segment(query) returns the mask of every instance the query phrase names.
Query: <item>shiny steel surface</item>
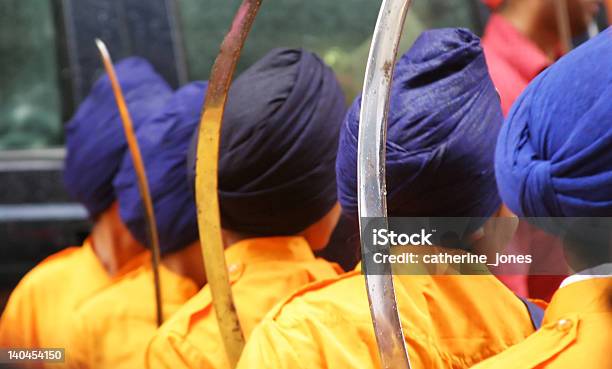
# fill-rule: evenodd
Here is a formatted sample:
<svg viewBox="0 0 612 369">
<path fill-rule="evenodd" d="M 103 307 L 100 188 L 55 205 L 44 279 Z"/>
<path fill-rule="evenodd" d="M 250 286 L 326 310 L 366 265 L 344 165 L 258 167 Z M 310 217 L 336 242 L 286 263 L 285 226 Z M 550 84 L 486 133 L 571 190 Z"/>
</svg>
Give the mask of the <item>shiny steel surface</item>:
<svg viewBox="0 0 612 369">
<path fill-rule="evenodd" d="M 391 83 L 398 46 L 406 14 L 412 0 L 383 0 L 374 32 L 366 69 L 362 102 L 360 114 L 360 122 L 358 142 L 358 203 L 362 236 L 365 225 L 365 218 L 386 218 L 385 155 L 387 120 Z M 370 275 L 364 270 L 371 314 L 374 326 L 381 362 L 383 368 L 405 369 L 411 368 L 397 307 L 391 268 L 389 268 L 379 275 Z M 384 254 L 390 254 L 389 246 L 376 250 Z M 362 237 L 362 255 L 366 258 L 366 246 Z"/>
</svg>

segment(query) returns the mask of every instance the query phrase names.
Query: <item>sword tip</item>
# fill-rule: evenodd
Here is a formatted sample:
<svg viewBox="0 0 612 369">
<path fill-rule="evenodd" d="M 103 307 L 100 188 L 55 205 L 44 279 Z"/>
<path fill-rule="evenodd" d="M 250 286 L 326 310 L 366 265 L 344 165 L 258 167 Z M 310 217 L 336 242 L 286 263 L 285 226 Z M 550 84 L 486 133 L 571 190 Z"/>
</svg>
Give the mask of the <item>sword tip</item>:
<svg viewBox="0 0 612 369">
<path fill-rule="evenodd" d="M 98 49 L 104 58 L 110 58 L 110 55 L 107 48 L 105 44 L 101 39 L 97 38 L 95 38 L 95 42 Z"/>
</svg>

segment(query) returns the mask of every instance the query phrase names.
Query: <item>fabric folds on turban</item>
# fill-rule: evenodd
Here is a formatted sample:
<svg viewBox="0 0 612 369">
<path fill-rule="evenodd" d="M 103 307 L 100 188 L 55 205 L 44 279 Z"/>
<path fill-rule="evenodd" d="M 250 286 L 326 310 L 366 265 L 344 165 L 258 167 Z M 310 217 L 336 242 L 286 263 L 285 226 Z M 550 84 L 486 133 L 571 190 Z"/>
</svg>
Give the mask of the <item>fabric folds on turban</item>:
<svg viewBox="0 0 612 369">
<path fill-rule="evenodd" d="M 223 228 L 247 234 L 265 236 L 297 234 L 324 216 L 336 203 L 336 188 L 334 167 L 339 129 L 346 109 L 344 96 L 334 73 L 314 54 L 304 50 L 278 48 L 270 52 L 241 74 L 233 83 L 229 93 L 222 131 L 219 164 L 219 196 Z M 194 169 L 193 156 L 189 168 Z"/>
<path fill-rule="evenodd" d="M 119 113 L 108 76 L 104 75 L 94 84 L 90 93 L 80 106 L 65 128 L 67 153 L 65 161 L 64 176 L 65 185 L 71 196 L 84 205 L 88 211 L 91 218 L 95 218 L 110 206 L 115 199 L 115 195 L 112 183 L 127 149 L 127 145 Z M 172 90 L 147 61 L 141 58 L 131 57 L 116 64 L 116 73 L 124 94 L 134 125 L 138 128 L 143 121 L 162 107 L 172 94 Z"/>
<path fill-rule="evenodd" d="M 388 124 L 386 160 L 387 200 L 389 216 L 438 217 L 490 217 L 500 205 L 493 169 L 494 145 L 503 118 L 498 97 L 488 73 L 482 49 L 476 36 L 464 29 L 441 29 L 423 32 L 409 51 L 403 55 L 396 65 L 392 86 Z M 361 98 L 357 98 L 349 110 L 341 130 L 337 166 L 339 201 L 348 213 L 357 214 L 357 143 Z"/>
<path fill-rule="evenodd" d="M 136 133 L 147 173 L 158 229 L 161 253 L 164 254 L 184 248 L 198 239 L 197 217 L 194 197 L 188 183 L 187 170 L 187 153 L 191 139 L 198 126 L 207 86 L 207 82 L 193 82 L 179 89 L 171 98 L 163 109 L 140 126 Z M 120 170 L 115 179 L 114 184 L 120 208 L 120 216 L 136 239 L 145 244 L 147 240 L 146 219 L 131 155 L 127 154 L 124 159 Z"/>
<path fill-rule="evenodd" d="M 612 29 L 608 28 L 598 36 L 574 50 L 539 75 L 528 87 L 514 105 L 500 133 L 496 151 L 496 174 L 501 197 L 511 210 L 520 216 L 537 217 L 597 217 L 610 216 L 612 211 L 612 70 L 607 61 L 612 60 Z"/>
</svg>

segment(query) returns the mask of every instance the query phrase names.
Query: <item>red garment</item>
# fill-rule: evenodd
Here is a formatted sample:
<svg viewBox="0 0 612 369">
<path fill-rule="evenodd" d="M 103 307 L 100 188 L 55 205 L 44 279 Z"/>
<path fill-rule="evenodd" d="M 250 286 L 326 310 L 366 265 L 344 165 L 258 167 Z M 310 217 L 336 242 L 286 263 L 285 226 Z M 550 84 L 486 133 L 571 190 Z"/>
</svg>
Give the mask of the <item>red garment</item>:
<svg viewBox="0 0 612 369">
<path fill-rule="evenodd" d="M 494 10 L 495 9 L 499 7 L 503 2 L 503 0 L 482 0 L 484 4 L 488 6 L 489 8 Z"/>
<path fill-rule="evenodd" d="M 543 70 L 552 64 L 552 60 L 529 39 L 518 31 L 513 25 L 499 14 L 493 14 L 490 18 L 485 30 L 482 43 L 491 77 L 501 97 L 503 113 L 507 115 L 513 103 L 527 86 L 529 82 Z"/>
<path fill-rule="evenodd" d="M 554 62 L 534 43 L 513 26 L 512 24 L 499 14 L 493 14 L 489 20 L 482 41 L 490 75 L 500 95 L 503 114 L 507 116 L 513 103 L 520 95 L 532 79 Z M 522 224 L 517 231 L 516 235 L 505 252 L 516 254 L 532 254 L 535 264 L 542 266 L 549 260 L 563 260 L 562 250 L 557 239 L 543 232 Z M 535 275 L 527 277 L 530 271 L 526 264 L 523 275 L 500 275 L 499 279 L 516 293 L 522 296 L 541 299 L 549 301 L 552 295 L 566 275 Z M 550 245 L 547 247 L 540 247 L 544 244 Z"/>
</svg>

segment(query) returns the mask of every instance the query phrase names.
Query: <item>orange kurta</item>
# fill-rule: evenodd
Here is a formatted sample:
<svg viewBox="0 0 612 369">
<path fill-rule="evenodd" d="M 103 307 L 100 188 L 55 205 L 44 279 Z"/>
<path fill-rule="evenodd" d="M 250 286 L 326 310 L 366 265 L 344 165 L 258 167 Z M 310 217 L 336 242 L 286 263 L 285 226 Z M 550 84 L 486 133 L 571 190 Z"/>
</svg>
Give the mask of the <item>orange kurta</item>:
<svg viewBox="0 0 612 369">
<path fill-rule="evenodd" d="M 276 303 L 300 287 L 317 280 L 336 277 L 341 271 L 336 265 L 315 257 L 305 239 L 300 237 L 251 238 L 237 243 L 226 249 L 226 255 L 233 294 L 242 328 L 247 339 L 255 326 Z M 209 288 L 207 285 L 171 319 L 162 326 L 151 342 L 147 351 L 146 367 L 150 369 L 159 368 L 199 368 L 229 368 L 218 328 Z"/>
<path fill-rule="evenodd" d="M 81 306 L 74 315 L 69 339 L 71 351 L 66 353 L 69 368 L 126 369 L 144 368 L 144 354 L 147 344 L 157 329 L 153 279 L 150 257 L 145 264 L 128 274 L 119 282 L 96 295 Z M 164 319 L 167 319 L 199 291 L 197 285 L 190 279 L 177 274 L 160 264 L 160 280 L 162 288 L 162 296 Z"/>
<path fill-rule="evenodd" d="M 523 342 L 494 357 L 479 364 L 473 369 L 559 369 L 574 368 L 607 369 L 612 368 L 612 277 L 591 279 L 573 283 L 559 289 L 554 295 L 545 313 L 542 327 Z"/>
<path fill-rule="evenodd" d="M 119 280 L 126 272 L 143 263 L 143 257 L 137 257 L 129 263 L 114 277 L 109 276 L 95 254 L 88 239 L 81 247 L 69 247 L 47 258 L 26 274 L 12 293 L 0 321 L 0 347 L 27 348 L 67 348 L 67 333 L 71 318 L 77 306 L 104 288 Z"/>
<path fill-rule="evenodd" d="M 440 276 L 416 275 L 395 277 L 396 293 L 402 326 L 404 330 L 411 362 L 413 368 L 443 369 L 454 368 L 467 368 L 521 341 L 534 331 L 526 306 L 492 275 L 464 276 Z M 345 275 L 333 281 L 327 281 L 305 287 L 271 312 L 254 331 L 237 366 L 241 369 L 272 368 L 298 369 L 303 368 L 380 368 L 379 356 L 371 320 L 363 275 L 357 271 Z"/>
</svg>

